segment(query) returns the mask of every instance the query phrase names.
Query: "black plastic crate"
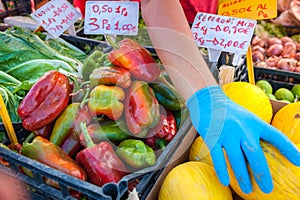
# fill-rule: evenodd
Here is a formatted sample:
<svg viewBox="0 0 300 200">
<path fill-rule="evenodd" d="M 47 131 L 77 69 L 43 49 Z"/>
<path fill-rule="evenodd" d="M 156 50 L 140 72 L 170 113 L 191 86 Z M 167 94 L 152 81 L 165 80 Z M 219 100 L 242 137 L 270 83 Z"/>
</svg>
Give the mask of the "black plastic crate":
<svg viewBox="0 0 300 200">
<path fill-rule="evenodd" d="M 69 194 L 69 189 L 77 191 L 85 195 L 89 200 L 96 199 L 113 199 L 122 200 L 128 198 L 128 191 L 131 183 L 134 183 L 140 199 L 145 199 L 157 179 L 159 175 L 170 159 L 175 151 L 179 146 L 188 131 L 192 128 L 192 124 L 188 116 L 187 109 L 184 109 L 182 116 L 182 121 L 179 129 L 176 135 L 170 143 L 166 147 L 164 151 L 158 157 L 154 166 L 148 167 L 134 172 L 124 177 L 117 183 L 107 183 L 102 188 L 91 183 L 77 179 L 59 171 L 33 160 L 3 148 L 0 148 L 0 156 L 8 160 L 12 166 L 12 170 L 18 179 L 26 184 L 33 199 L 51 199 L 75 199 Z M 111 50 L 110 46 L 103 42 L 75 36 L 63 35 L 61 37 L 72 44 L 84 50 L 87 44 L 91 50 L 96 48 L 101 49 L 105 52 Z M 14 123 L 14 126 L 19 142 L 22 142 L 27 136 L 30 133 L 24 129 L 20 123 Z M 49 178 L 59 183 L 60 187 L 59 189 L 53 187 L 46 184 L 43 177 Z M 21 172 L 19 165 L 33 171 L 35 176 L 32 178 Z M 153 57 L 157 57 L 155 51 L 152 47 L 144 47 L 151 53 Z M 3 124 L 0 123 L 0 131 L 5 131 Z M 4 168 L 4 171 L 12 171 L 8 168 Z M 8 139 L 3 143 L 9 143 Z"/>
<path fill-rule="evenodd" d="M 294 85 L 299 84 L 300 84 L 300 73 L 294 72 L 290 72 L 282 70 L 272 69 L 268 68 L 254 67 L 254 71 L 255 79 L 256 81 L 261 80 L 267 80 L 272 86 L 274 91 L 276 91 L 278 89 L 283 87 L 284 88 L 291 89 Z"/>
<path fill-rule="evenodd" d="M 100 41 L 92 39 L 76 36 L 66 35 L 68 34 L 62 34 L 60 37 L 84 51 L 84 52 L 89 53 L 89 51 L 91 51 L 95 49 L 99 49 L 106 52 L 112 51 L 110 50 L 113 48 L 104 41 Z M 157 58 L 156 52 L 154 48 L 151 46 L 149 46 L 141 45 L 149 51 L 154 58 Z M 88 48 L 86 48 L 87 46 Z M 86 50 L 88 49 L 88 51 Z"/>
<path fill-rule="evenodd" d="M 161 172 L 180 144 L 180 143 L 187 132 L 191 127 L 191 122 L 188 117 L 183 123 L 177 134 L 171 142 L 167 145 L 165 149 L 158 158 L 155 165 L 132 173 L 124 177 L 117 183 L 107 183 L 102 188 L 86 181 L 80 180 L 57 170 L 36 161 L 14 152 L 1 147 L 0 148 L 0 156 L 9 162 L 10 167 L 0 165 L 0 173 L 5 173 L 16 178 L 27 186 L 29 195 L 35 200 L 38 199 L 44 200 L 45 199 L 53 200 L 65 199 L 74 199 L 69 192 L 71 190 L 79 192 L 86 196 L 89 200 L 110 199 L 126 199 L 128 195 L 129 184 L 132 182 L 137 181 L 136 189 L 139 195 L 140 199 L 144 199 L 147 195 Z M 22 127 L 21 123 L 14 123 L 13 125 L 19 142 L 24 141 L 30 133 Z M 46 184 L 44 177 L 54 180 L 59 183 L 59 188 L 55 188 L 52 186 Z M 22 168 L 25 168 L 33 172 L 34 177 L 31 177 L 23 173 Z M 0 132 L 5 132 L 7 138 L 8 138 L 3 124 L 0 124 Z M 8 139 L 2 142 L 7 145 L 10 144 Z"/>
<path fill-rule="evenodd" d="M 4 7 L 4 9 L 1 13 L 0 11 L 0 21 L 3 22 L 3 20 L 5 17 L 12 16 L 22 16 L 27 15 L 31 13 L 31 1 L 29 0 L 1 0 L 2 3 Z"/>
<path fill-rule="evenodd" d="M 0 156 L 9 162 L 9 167 L 0 164 L 0 173 L 5 173 L 10 176 L 14 177 L 26 185 L 27 191 L 31 198 L 32 199 L 50 200 L 63 199 L 75 199 L 69 194 L 69 189 L 80 192 L 85 195 L 91 199 L 113 199 L 114 195 L 118 193 L 118 188 L 116 187 L 106 186 L 106 188 L 100 188 L 95 185 L 89 183 L 85 181 L 82 181 L 36 161 L 19 154 L 1 147 L 0 148 Z M 22 143 L 26 139 L 30 132 L 24 129 L 21 123 L 12 123 L 17 136 L 19 143 Z M 45 177 L 53 180 L 59 183 L 59 188 L 54 188 L 53 186 L 47 185 L 45 181 Z M 33 174 L 33 178 L 23 173 L 24 168 L 30 170 Z M 4 126 L 1 122 L 0 127 L 0 132 L 4 132 L 7 138 L 7 134 Z M 2 142 L 6 145 L 10 145 L 10 141 L 6 139 Z"/>
<path fill-rule="evenodd" d="M 61 34 L 63 35 L 59 36 L 71 44 L 77 47 L 86 53 L 88 53 L 93 50 L 97 48 L 98 49 L 103 51 L 105 49 L 109 48 L 109 44 L 108 46 L 107 43 L 103 41 L 99 41 L 91 39 L 75 36 L 68 35 L 66 34 Z"/>
</svg>

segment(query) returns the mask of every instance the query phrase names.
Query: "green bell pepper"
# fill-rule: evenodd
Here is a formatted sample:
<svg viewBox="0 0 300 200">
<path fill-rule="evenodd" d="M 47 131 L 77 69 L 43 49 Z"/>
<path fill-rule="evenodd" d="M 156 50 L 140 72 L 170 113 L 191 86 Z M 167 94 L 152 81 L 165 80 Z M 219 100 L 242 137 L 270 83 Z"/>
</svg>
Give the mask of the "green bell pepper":
<svg viewBox="0 0 300 200">
<path fill-rule="evenodd" d="M 95 144 L 99 144 L 101 141 L 105 141 L 109 140 L 115 142 L 119 142 L 132 137 L 131 134 L 128 129 L 127 129 L 125 120 L 120 120 L 116 121 L 112 120 L 110 120 L 100 123 L 94 123 L 90 124 L 87 128 L 89 134 L 92 140 Z M 81 133 L 79 136 L 81 145 L 86 146 L 84 135 Z"/>
<path fill-rule="evenodd" d="M 149 86 L 154 90 L 156 99 L 157 99 L 159 103 L 167 109 L 170 110 L 174 111 L 178 111 L 182 109 L 185 105 L 185 102 L 183 98 L 176 90 L 173 85 L 172 85 L 167 81 L 165 77 L 161 75 L 154 81 L 156 82 L 149 83 Z"/>
<path fill-rule="evenodd" d="M 125 162 L 129 165 L 134 168 L 142 168 L 155 165 L 156 160 L 156 156 L 154 150 L 147 145 L 141 140 L 133 139 L 129 139 L 122 141 L 118 146 L 116 150 L 116 154 Z"/>
<path fill-rule="evenodd" d="M 105 54 L 99 50 L 96 49 L 87 57 L 83 63 L 82 69 L 81 71 L 82 77 L 84 81 L 88 81 L 89 79 L 90 74 L 92 73 L 94 69 L 104 66 L 107 66 L 107 64 L 105 64 L 105 60 L 107 60 L 107 54 Z"/>
</svg>

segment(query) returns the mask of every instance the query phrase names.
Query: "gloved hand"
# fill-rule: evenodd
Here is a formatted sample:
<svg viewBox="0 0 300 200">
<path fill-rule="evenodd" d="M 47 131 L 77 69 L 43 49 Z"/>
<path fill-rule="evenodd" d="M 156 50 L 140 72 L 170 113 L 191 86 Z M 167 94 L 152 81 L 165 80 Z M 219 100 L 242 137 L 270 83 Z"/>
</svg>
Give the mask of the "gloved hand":
<svg viewBox="0 0 300 200">
<path fill-rule="evenodd" d="M 211 86 L 200 90 L 193 95 L 188 99 L 187 104 L 192 122 L 199 135 L 201 135 L 209 149 L 214 165 L 215 170 L 220 181 L 225 186 L 229 185 L 229 177 L 225 159 L 222 148 L 225 150 L 236 178 L 242 191 L 247 194 L 252 191 L 252 187 L 248 171 L 245 163 L 248 162 L 257 183 L 261 190 L 266 193 L 272 192 L 273 184 L 270 172 L 264 155 L 260 145 L 260 139 L 268 142 L 273 145 L 289 160 L 294 164 L 300 166 L 300 154 L 295 145 L 281 132 L 269 124 L 265 122 L 249 111 L 240 106 L 228 98 L 223 92 L 220 86 Z"/>
</svg>

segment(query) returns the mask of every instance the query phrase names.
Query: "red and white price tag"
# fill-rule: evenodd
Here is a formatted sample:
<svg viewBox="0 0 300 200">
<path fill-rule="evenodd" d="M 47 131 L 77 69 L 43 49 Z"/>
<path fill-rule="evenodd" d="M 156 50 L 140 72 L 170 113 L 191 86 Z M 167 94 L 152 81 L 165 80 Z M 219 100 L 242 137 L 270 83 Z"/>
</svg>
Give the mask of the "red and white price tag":
<svg viewBox="0 0 300 200">
<path fill-rule="evenodd" d="M 47 3 L 38 9 L 30 15 L 33 19 L 39 23 L 44 29 L 54 37 L 56 38 L 58 37 L 78 20 L 81 16 L 81 15 L 68 1 L 64 0 L 52 0 Z"/>
<path fill-rule="evenodd" d="M 118 1 L 87 1 L 86 3 L 84 27 L 84 34 L 106 34 L 127 35 L 137 35 L 138 31 L 139 10 L 139 6 L 138 2 Z"/>
<path fill-rule="evenodd" d="M 205 47 L 222 51 L 235 53 L 241 55 L 246 53 L 255 29 L 256 24 L 256 20 L 252 20 L 248 19 L 231 17 L 198 12 L 196 16 L 191 29 L 195 40 L 198 46 Z"/>
</svg>

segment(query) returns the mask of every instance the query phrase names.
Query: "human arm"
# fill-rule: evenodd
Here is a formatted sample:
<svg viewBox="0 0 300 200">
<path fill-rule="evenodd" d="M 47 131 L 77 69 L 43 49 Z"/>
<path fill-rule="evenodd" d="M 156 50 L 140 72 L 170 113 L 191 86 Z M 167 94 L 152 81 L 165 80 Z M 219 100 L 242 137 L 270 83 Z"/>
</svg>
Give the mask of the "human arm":
<svg viewBox="0 0 300 200">
<path fill-rule="evenodd" d="M 261 139 L 269 142 L 280 150 L 290 161 L 296 165 L 300 166 L 300 153 L 287 137 L 279 131 L 229 99 L 223 92 L 219 85 L 216 83 L 196 45 L 180 4 L 178 0 L 141 0 L 141 7 L 144 20 L 154 48 L 155 48 L 159 57 L 169 74 L 171 79 L 179 93 L 187 100 L 187 104 L 192 122 L 197 131 L 204 139 L 210 150 L 216 172 L 221 182 L 225 185 L 229 185 L 229 178 L 223 150 L 226 152 L 236 177 L 242 190 L 246 193 L 251 192 L 252 188 L 246 164 L 249 164 L 259 186 L 263 192 L 268 193 L 273 189 L 272 178 L 265 158 L 259 142 Z"/>
<path fill-rule="evenodd" d="M 141 3 L 142 14 L 146 24 L 148 32 L 150 36 L 152 44 L 164 66 L 165 66 L 175 86 L 184 98 L 187 99 L 193 94 L 200 89 L 210 85 L 218 85 L 207 67 L 204 59 L 200 53 L 198 48 L 195 44 L 193 37 L 181 6 L 178 0 L 142 0 Z"/>
</svg>

